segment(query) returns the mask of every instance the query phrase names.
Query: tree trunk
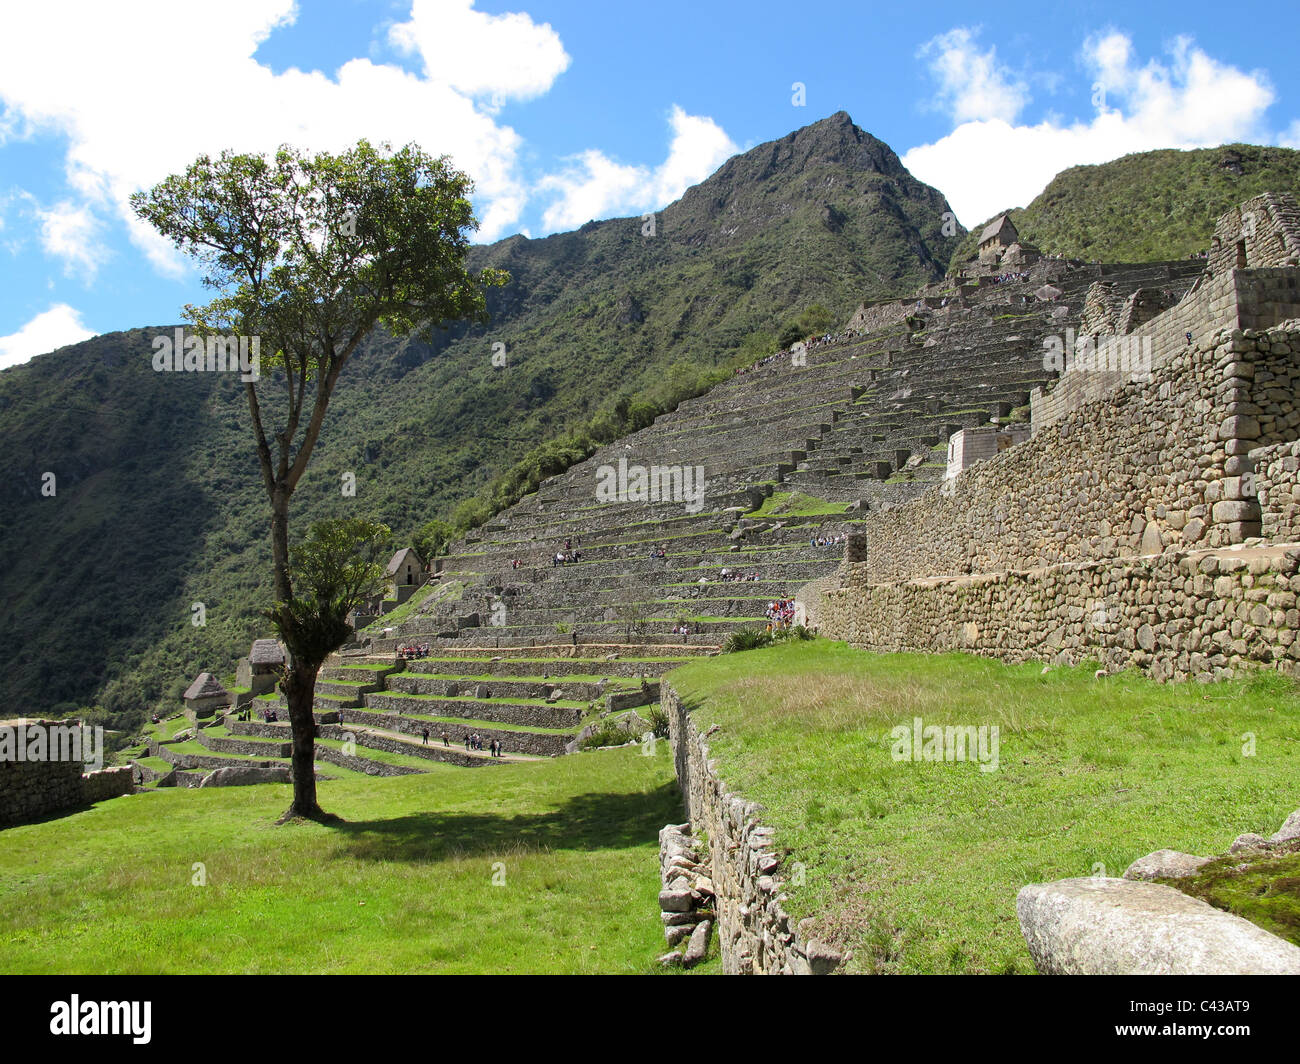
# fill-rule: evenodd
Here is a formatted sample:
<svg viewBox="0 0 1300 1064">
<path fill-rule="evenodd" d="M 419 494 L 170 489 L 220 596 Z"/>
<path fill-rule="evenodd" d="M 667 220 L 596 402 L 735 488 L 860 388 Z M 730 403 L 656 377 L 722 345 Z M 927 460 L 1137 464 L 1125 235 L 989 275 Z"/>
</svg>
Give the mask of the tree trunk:
<svg viewBox="0 0 1300 1064">
<path fill-rule="evenodd" d="M 292 734 L 293 803 L 281 819 L 286 820 L 296 817 L 319 820 L 326 816 L 317 801 L 316 782 L 314 771 L 314 741 L 316 729 L 313 713 L 314 691 L 319 665 L 313 665 L 295 660 L 288 668 L 284 684 Z"/>
<path fill-rule="evenodd" d="M 291 766 L 294 794 L 292 804 L 281 818 L 281 822 L 297 817 L 320 820 L 326 815 L 318 804 L 314 768 L 314 740 L 316 731 L 313 713 L 315 685 L 320 663 L 303 661 L 290 649 L 290 660 L 282 685 L 287 701 L 291 728 L 292 746 Z M 272 521 L 271 525 L 275 596 L 277 602 L 287 601 L 292 595 L 289 567 L 288 534 L 288 508 L 290 493 L 279 485 L 272 495 Z"/>
<path fill-rule="evenodd" d="M 277 487 L 271 498 L 272 507 L 271 538 L 273 558 L 275 602 L 286 602 L 291 596 L 291 586 L 289 573 L 288 524 L 289 493 L 281 487 Z"/>
</svg>

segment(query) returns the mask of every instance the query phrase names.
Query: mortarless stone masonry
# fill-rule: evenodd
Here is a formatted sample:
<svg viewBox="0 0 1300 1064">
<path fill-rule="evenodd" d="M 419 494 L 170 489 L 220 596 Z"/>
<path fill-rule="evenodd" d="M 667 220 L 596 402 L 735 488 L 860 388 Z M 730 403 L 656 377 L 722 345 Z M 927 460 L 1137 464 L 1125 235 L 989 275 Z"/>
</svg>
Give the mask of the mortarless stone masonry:
<svg viewBox="0 0 1300 1064">
<path fill-rule="evenodd" d="M 134 791 L 130 766 L 122 766 L 84 774 L 82 762 L 65 760 L 39 761 L 16 761 L 0 760 L 0 826 L 25 822 L 67 809 L 75 808 Z M 20 726 L 65 729 L 79 721 L 24 720 Z M 15 726 L 20 722 L 9 722 Z"/>
<path fill-rule="evenodd" d="M 1066 373 L 1049 396 L 1034 396 L 1034 437 L 963 472 L 942 491 L 932 489 L 913 502 L 868 516 L 850 540 L 835 586 L 820 589 L 815 619 L 823 633 L 875 650 L 966 650 L 1010 660 L 1044 659 L 1066 663 L 1097 657 L 1112 669 L 1138 664 L 1159 679 L 1227 676 L 1244 666 L 1270 666 L 1300 676 L 1300 646 L 1297 642 L 1300 545 L 1300 443 L 1300 270 L 1289 267 L 1212 270 L 1180 304 L 1134 330 L 1151 338 L 1154 351 L 1150 381 L 1119 373 Z M 1279 261 L 1291 261 L 1291 229 L 1258 227 L 1252 239 Z M 1260 227 L 1269 211 L 1296 213 L 1290 197 L 1272 197 L 1264 207 L 1252 200 L 1239 211 L 1254 211 Z M 1231 235 L 1232 219 L 1215 231 Z"/>
</svg>

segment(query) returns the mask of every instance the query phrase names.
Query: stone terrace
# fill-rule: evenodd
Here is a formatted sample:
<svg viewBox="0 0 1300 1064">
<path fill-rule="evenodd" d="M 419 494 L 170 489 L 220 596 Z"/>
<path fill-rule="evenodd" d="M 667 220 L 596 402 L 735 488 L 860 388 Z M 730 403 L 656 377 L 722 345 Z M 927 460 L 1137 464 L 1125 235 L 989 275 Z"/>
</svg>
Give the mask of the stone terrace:
<svg viewBox="0 0 1300 1064">
<path fill-rule="evenodd" d="M 464 592 L 408 619 L 372 643 L 374 653 L 390 652 L 405 642 L 429 642 L 436 648 L 516 648 L 565 643 L 578 653 L 619 652 L 638 645 L 674 653 L 715 647 L 738 625 L 761 623 L 767 603 L 835 570 L 841 551 L 809 545 L 811 536 L 848 533 L 861 522 L 862 512 L 905 502 L 942 477 L 946 441 L 953 432 L 1026 412 L 1031 391 L 1055 378 L 1043 365 L 1043 339 L 1078 323 L 1089 287 L 1099 284 L 1121 294 L 1142 289 L 1162 291 L 1176 301 L 1204 267 L 1197 261 L 1101 266 L 1047 259 L 1030 268 L 1024 281 L 951 285 L 928 295 L 905 323 L 891 322 L 842 344 L 812 347 L 801 366 L 785 355 L 736 376 L 549 481 L 460 543 L 440 563 L 443 583 L 464 583 Z M 599 502 L 599 470 L 617 470 L 621 461 L 628 467 L 703 467 L 703 491 L 695 500 Z M 805 517 L 747 517 L 775 491 L 794 491 L 847 505 L 845 513 Z M 568 541 L 581 554 L 578 563 L 556 566 L 551 561 Z M 1040 301 L 1032 293 L 1048 281 L 1063 293 L 1053 302 Z M 757 582 L 721 580 L 723 568 L 759 577 Z M 692 629 L 687 637 L 672 634 L 684 619 Z M 664 546 L 666 558 L 651 557 L 654 545 Z"/>
</svg>

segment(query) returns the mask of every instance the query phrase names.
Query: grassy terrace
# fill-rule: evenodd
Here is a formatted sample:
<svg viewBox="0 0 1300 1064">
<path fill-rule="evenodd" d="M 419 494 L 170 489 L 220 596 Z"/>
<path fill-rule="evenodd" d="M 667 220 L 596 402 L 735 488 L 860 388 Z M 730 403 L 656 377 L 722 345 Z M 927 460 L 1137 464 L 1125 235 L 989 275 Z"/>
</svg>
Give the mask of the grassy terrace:
<svg viewBox="0 0 1300 1064">
<path fill-rule="evenodd" d="M 115 799 L 48 822 L 6 829 L 0 836 L 0 964 L 9 973 L 121 973 L 491 972 L 648 973 L 665 946 L 657 906 L 657 831 L 683 817 L 666 743 L 652 757 L 630 748 L 493 768 L 490 787 L 479 772 L 427 762 L 427 774 L 386 779 L 349 777 L 320 783 L 321 804 L 344 818 L 343 824 L 272 826 L 291 798 L 288 785 L 176 791 Z M 195 861 L 206 866 L 207 886 L 191 885 Z"/>
<path fill-rule="evenodd" d="M 422 723 L 472 726 L 477 729 L 535 733 L 546 735 L 569 736 L 580 729 L 580 721 L 570 728 L 552 728 L 496 722 L 469 717 L 435 716 L 407 711 L 398 714 L 384 710 L 367 709 L 355 711 L 381 716 L 389 716 Z M 406 699 L 419 700 L 437 699 L 437 696 L 412 695 L 398 694 L 394 696 Z M 571 708 L 586 709 L 586 703 Z M 506 701 L 501 699 L 494 701 Z"/>
<path fill-rule="evenodd" d="M 709 743 L 727 784 L 765 805 L 780 844 L 807 869 L 803 887 L 789 887 L 789 911 L 798 918 L 820 913 L 819 931 L 853 951 L 852 972 L 1033 972 L 1015 914 L 1015 895 L 1024 884 L 1099 872 L 1118 877 L 1135 858 L 1164 847 L 1195 853 L 1221 854 L 1242 831 L 1272 832 L 1297 805 L 1300 770 L 1300 691 L 1290 680 L 1271 674 L 1223 684 L 1158 685 L 1130 672 L 1096 681 L 1091 666 L 1041 673 L 1042 665 L 1009 666 L 972 656 L 873 655 L 821 640 L 695 661 L 668 674 L 671 684 L 694 709 L 697 726 L 722 725 Z M 983 772 L 975 762 L 894 761 L 890 731 L 920 716 L 925 724 L 999 726 L 998 770 Z M 1242 755 L 1246 732 L 1255 736 L 1255 755 Z"/>
<path fill-rule="evenodd" d="M 611 687 L 635 687 L 639 682 L 633 677 L 611 677 L 595 674 L 568 674 L 550 677 L 497 674 L 483 674 L 479 675 L 440 673 L 426 673 L 411 671 L 393 675 L 408 678 L 460 682 L 469 681 L 479 683 L 530 683 L 559 685 L 563 683 L 597 683 L 607 678 Z M 537 699 L 508 699 L 498 698 L 493 701 L 537 702 Z M 384 694 L 402 694 L 398 690 L 388 689 Z"/>
</svg>

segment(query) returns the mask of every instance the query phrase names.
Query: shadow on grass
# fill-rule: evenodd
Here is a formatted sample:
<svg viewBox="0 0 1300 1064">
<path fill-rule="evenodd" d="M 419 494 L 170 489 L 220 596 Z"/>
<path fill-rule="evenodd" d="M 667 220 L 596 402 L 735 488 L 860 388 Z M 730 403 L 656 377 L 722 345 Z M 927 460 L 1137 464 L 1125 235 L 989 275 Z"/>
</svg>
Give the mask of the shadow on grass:
<svg viewBox="0 0 1300 1064">
<path fill-rule="evenodd" d="M 590 850 L 628 847 L 657 840 L 659 830 L 667 823 L 685 820 L 684 806 L 676 784 L 670 781 L 651 791 L 627 793 L 589 793 L 571 797 L 559 808 L 550 812 L 509 815 L 431 811 L 382 820 L 346 821 L 331 826 L 344 841 L 340 856 L 360 859 L 425 863 L 458 856 L 494 855 L 521 850 Z"/>
</svg>

